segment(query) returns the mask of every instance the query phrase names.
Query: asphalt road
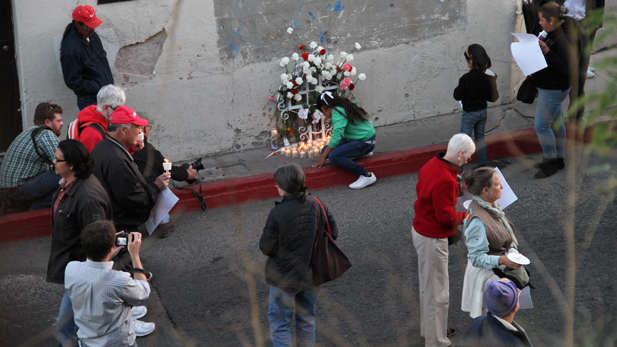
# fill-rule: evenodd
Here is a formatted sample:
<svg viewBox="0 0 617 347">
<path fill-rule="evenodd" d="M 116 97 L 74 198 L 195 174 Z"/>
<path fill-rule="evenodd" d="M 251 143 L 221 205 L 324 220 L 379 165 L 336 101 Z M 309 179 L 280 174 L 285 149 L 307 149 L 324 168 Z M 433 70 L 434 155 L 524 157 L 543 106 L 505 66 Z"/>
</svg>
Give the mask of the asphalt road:
<svg viewBox="0 0 617 347">
<path fill-rule="evenodd" d="M 609 179 L 615 175 L 617 162 L 614 153 L 609 157 L 597 157 L 573 165 L 579 174 L 570 181 L 566 169 L 545 180 L 534 180 L 531 156 L 491 163 L 499 166 L 520 200 L 505 209 L 518 230 L 521 251 L 531 259 L 534 309 L 519 311 L 515 318 L 531 335 L 534 346 L 562 346 L 564 335 L 564 317 L 561 304 L 564 290 L 567 254 L 564 230 L 572 215 L 567 208 L 568 197 L 575 192 L 577 200 L 574 221 L 577 266 L 575 310 L 576 346 L 613 346 L 617 340 L 617 280 L 617 266 L 613 251 L 617 245 L 616 220 L 617 208 L 609 189 Z M 263 268 L 266 258 L 258 251 L 258 241 L 269 210 L 274 206 L 273 199 L 256 203 L 187 214 L 176 219 L 175 232 L 165 239 L 148 238 L 142 250 L 143 265 L 154 273 L 153 294 L 148 304 L 149 313 L 143 320 L 157 322 L 157 330 L 148 337 L 138 339 L 139 346 L 271 346 L 267 318 L 268 286 L 264 282 Z M 417 174 L 379 180 L 372 186 L 357 192 L 346 187 L 314 192 L 333 212 L 340 229 L 339 244 L 353 261 L 354 267 L 341 278 L 322 287 L 317 306 L 317 346 L 424 346 L 419 334 L 417 260 L 410 235 Z M 53 346 L 52 325 L 60 303 L 62 287 L 44 282 L 50 237 L 31 241 L 1 245 L 0 284 L 0 346 Z M 450 324 L 460 331 L 452 340 L 458 342 L 472 319 L 459 309 L 466 261 L 466 247 L 461 243 L 450 248 Z"/>
</svg>

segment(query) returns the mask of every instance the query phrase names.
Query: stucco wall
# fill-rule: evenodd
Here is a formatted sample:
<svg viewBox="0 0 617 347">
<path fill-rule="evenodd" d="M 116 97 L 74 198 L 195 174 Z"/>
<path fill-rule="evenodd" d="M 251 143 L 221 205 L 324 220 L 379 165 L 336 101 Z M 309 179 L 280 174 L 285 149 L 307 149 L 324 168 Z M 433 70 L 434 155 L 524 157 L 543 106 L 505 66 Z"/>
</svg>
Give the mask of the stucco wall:
<svg viewBox="0 0 617 347">
<path fill-rule="evenodd" d="M 19 75 L 25 125 L 30 125 L 35 106 L 42 101 L 56 102 L 64 108 L 65 125 L 77 116 L 76 98 L 63 82 L 58 58 L 60 37 L 75 5 L 91 4 L 105 23 L 97 29 L 109 54 L 116 84 L 125 86 L 127 93 L 127 105 L 155 121 L 152 142 L 174 161 L 220 152 L 233 151 L 263 146 L 268 134 L 272 103 L 263 109 L 269 94 L 278 88 L 279 76 L 284 70 L 278 64 L 281 57 L 291 55 L 301 41 L 294 35 L 288 35 L 285 30 L 291 26 L 304 42 L 319 41 L 336 55 L 341 51 L 350 51 L 356 41 L 364 48 L 355 54 L 354 65 L 369 77 L 354 90 L 355 96 L 370 113 L 378 126 L 449 113 L 460 108 L 451 93 L 459 78 L 467 69 L 462 54 L 469 43 L 481 43 L 493 61 L 492 70 L 497 73 L 502 103 L 512 100 L 512 83 L 521 80 L 510 54 L 511 33 L 520 23 L 516 0 L 487 1 L 483 0 L 340 0 L 139 0 L 96 6 L 96 0 L 72 1 L 14 0 Z"/>
</svg>

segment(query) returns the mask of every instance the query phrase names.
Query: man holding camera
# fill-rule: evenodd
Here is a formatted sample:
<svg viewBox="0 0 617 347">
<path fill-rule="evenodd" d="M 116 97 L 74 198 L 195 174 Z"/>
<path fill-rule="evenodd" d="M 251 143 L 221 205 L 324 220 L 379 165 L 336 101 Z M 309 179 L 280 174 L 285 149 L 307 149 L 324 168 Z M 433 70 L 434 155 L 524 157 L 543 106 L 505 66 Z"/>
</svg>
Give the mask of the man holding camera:
<svg viewBox="0 0 617 347">
<path fill-rule="evenodd" d="M 152 332 L 155 328 L 154 323 L 142 323 L 140 334 L 136 335 L 131 309 L 132 305 L 143 305 L 150 295 L 150 287 L 146 279 L 139 255 L 142 234 L 135 232 L 131 233 L 121 240 L 126 246 L 117 246 L 116 229 L 111 221 L 97 221 L 88 225 L 81 233 L 81 242 L 88 259 L 84 262 L 72 261 L 67 265 L 65 273 L 65 287 L 71 300 L 75 316 L 75 322 L 78 327 L 77 335 L 82 346 L 137 346 L 136 336 L 144 336 Z M 120 271 L 112 270 L 113 264 L 111 260 L 122 248 L 127 248 L 133 263 L 133 279 L 129 273 Z"/>
</svg>

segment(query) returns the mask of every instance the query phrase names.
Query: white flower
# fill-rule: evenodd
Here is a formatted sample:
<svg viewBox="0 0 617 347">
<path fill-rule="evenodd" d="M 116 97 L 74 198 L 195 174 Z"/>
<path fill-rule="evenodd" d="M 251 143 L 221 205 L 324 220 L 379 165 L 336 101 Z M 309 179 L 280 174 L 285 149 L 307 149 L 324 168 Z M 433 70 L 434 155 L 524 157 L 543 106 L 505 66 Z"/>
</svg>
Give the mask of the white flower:
<svg viewBox="0 0 617 347">
<path fill-rule="evenodd" d="M 289 34 L 292 34 L 293 32 L 293 28 L 289 27 L 287 30 L 288 35 Z M 358 45 L 357 43 L 356 45 Z"/>
<path fill-rule="evenodd" d="M 280 75 L 280 78 L 282 83 L 286 83 L 288 81 L 289 77 L 286 73 L 284 73 Z"/>
<path fill-rule="evenodd" d="M 314 123 L 314 124 L 318 122 L 323 118 L 325 118 L 321 111 L 319 110 L 315 110 L 314 114 L 312 116 L 313 120 L 312 123 Z"/>
<path fill-rule="evenodd" d="M 300 108 L 300 110 L 298 112 L 298 118 L 306 120 L 308 118 L 309 110 L 309 109 Z"/>
<path fill-rule="evenodd" d="M 326 71 L 325 70 L 322 74 L 323 77 L 327 80 L 331 80 L 333 76 L 330 72 Z"/>
<path fill-rule="evenodd" d="M 301 101 L 302 97 L 300 94 L 296 94 L 294 97 L 295 100 L 297 101 Z"/>
<path fill-rule="evenodd" d="M 332 67 L 332 63 L 331 62 L 327 62 L 324 64 L 324 68 L 326 69 L 330 69 Z"/>
<path fill-rule="evenodd" d="M 312 41 L 309 46 L 311 49 L 315 49 L 318 45 L 315 41 Z"/>
<path fill-rule="evenodd" d="M 334 56 L 331 54 L 327 56 L 327 60 L 331 61 L 334 60 Z"/>
<path fill-rule="evenodd" d="M 350 72 L 346 71 L 345 70 L 343 74 L 345 74 L 343 75 L 347 77 L 350 76 Z"/>
<path fill-rule="evenodd" d="M 318 84 L 318 79 L 316 78 L 311 78 L 310 80 L 309 78 L 309 83 L 310 83 L 314 85 Z"/>
<path fill-rule="evenodd" d="M 310 67 L 310 71 L 313 72 L 314 72 L 318 69 L 317 68 L 313 66 L 314 67 Z"/>
<path fill-rule="evenodd" d="M 316 65 L 320 65 L 322 63 L 322 59 L 320 57 L 316 57 L 314 60 L 314 64 Z"/>
<path fill-rule="evenodd" d="M 287 81 L 286 86 L 288 89 L 292 89 L 294 86 L 292 82 L 288 82 Z"/>
<path fill-rule="evenodd" d="M 306 61 L 303 63 L 303 65 L 305 68 L 309 68 L 310 67 L 310 63 Z"/>
<path fill-rule="evenodd" d="M 342 73 L 338 73 L 336 76 L 338 80 L 339 78 L 339 80 L 343 77 Z"/>
<path fill-rule="evenodd" d="M 300 56 L 296 53 L 293 53 L 291 59 L 294 61 L 298 61 L 299 57 Z"/>
<path fill-rule="evenodd" d="M 347 55 L 347 53 L 345 52 L 341 52 L 340 55 L 341 58 L 345 58 Z"/>
<path fill-rule="evenodd" d="M 354 60 L 354 58 L 353 54 L 348 54 L 346 57 L 347 61 L 350 62 Z"/>
<path fill-rule="evenodd" d="M 355 45 L 356 49 L 359 50 L 361 49 L 361 45 L 360 44 L 356 42 Z"/>
<path fill-rule="evenodd" d="M 287 57 L 283 57 L 285 58 L 282 58 L 280 64 L 278 64 L 282 67 L 285 67 L 290 61 L 291 60 Z"/>
<path fill-rule="evenodd" d="M 356 75 L 357 72 L 356 67 L 353 67 L 351 72 L 349 73 L 353 76 Z"/>
<path fill-rule="evenodd" d="M 287 98 L 291 99 L 291 97 L 292 99 L 294 95 L 290 92 L 287 93 Z"/>
<path fill-rule="evenodd" d="M 319 85 L 315 87 L 315 91 L 320 92 L 318 93 L 322 93 L 325 89 L 325 87 Z"/>
<path fill-rule="evenodd" d="M 309 54 L 308 58 L 308 62 L 314 62 L 315 58 L 315 55 L 311 54 Z"/>
<path fill-rule="evenodd" d="M 296 84 L 301 85 L 303 83 L 303 79 L 301 77 L 297 77 L 295 80 Z"/>
<path fill-rule="evenodd" d="M 360 80 L 364 81 L 366 78 L 366 77 L 365 73 L 360 73 L 358 76 L 359 80 Z"/>
<path fill-rule="evenodd" d="M 316 51 L 320 52 L 323 48 L 324 47 L 321 46 L 317 47 Z"/>
</svg>

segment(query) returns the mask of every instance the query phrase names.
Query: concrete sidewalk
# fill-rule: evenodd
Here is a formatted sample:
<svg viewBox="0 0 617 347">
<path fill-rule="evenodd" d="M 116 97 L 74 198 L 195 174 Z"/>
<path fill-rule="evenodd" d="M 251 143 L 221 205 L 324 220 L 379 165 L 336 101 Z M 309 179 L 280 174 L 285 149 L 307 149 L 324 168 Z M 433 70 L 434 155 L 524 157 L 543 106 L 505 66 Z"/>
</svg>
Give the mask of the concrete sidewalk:
<svg viewBox="0 0 617 347">
<path fill-rule="evenodd" d="M 318 169 L 310 168 L 317 158 L 291 158 L 275 156 L 265 159 L 272 152 L 268 147 L 204 158 L 203 163 L 206 168 L 200 171 L 203 193 L 209 208 L 213 208 L 250 202 L 275 197 L 277 191 L 273 189 L 272 174 L 279 166 L 296 162 L 304 167 L 307 178 L 307 185 L 312 191 L 351 184 L 357 177 L 330 164 Z M 453 134 L 460 132 L 461 111 L 456 101 L 452 99 L 453 107 L 458 110 L 453 113 L 400 124 L 378 127 L 375 155 L 358 160 L 369 170 L 375 172 L 377 179 L 416 172 L 438 151 L 445 150 L 447 142 Z M 487 159 L 496 159 L 537 153 L 541 151 L 533 126 L 536 105 L 516 101 L 509 104 L 490 107 L 486 129 Z M 11 214 L 0 217 L 0 244 L 50 235 L 50 210 Z M 595 78 L 587 80 L 585 89 L 589 93 L 605 90 L 616 74 L 615 65 L 603 70 L 599 64 Z M 171 213 L 183 213 L 200 209 L 199 201 L 190 191 L 172 190 L 180 199 Z M 617 58 L 617 48 L 595 54 L 592 58 L 592 64 L 608 58 Z M 606 115 L 617 107 L 617 99 L 601 112 Z M 589 114 L 595 110 L 594 105 L 588 105 L 586 110 Z M 570 100 L 565 99 L 564 112 Z M 380 115 L 373 115 L 374 120 Z M 193 189 L 199 190 L 197 185 Z"/>
</svg>

